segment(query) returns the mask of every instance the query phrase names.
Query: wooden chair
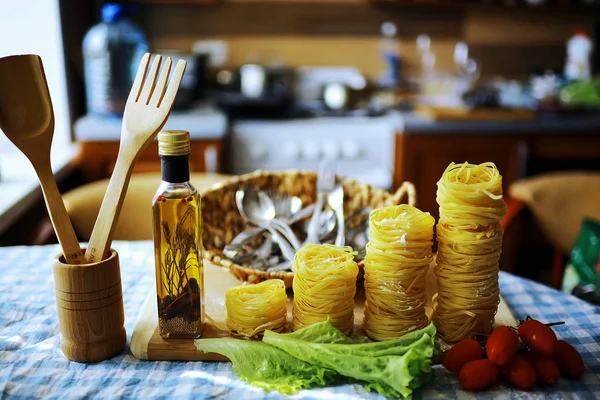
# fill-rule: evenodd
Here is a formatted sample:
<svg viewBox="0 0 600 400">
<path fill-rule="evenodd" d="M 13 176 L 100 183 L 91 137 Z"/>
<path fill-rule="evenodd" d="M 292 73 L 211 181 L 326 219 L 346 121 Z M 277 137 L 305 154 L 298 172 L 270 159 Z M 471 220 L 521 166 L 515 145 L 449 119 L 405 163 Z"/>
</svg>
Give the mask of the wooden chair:
<svg viewBox="0 0 600 400">
<path fill-rule="evenodd" d="M 545 174 L 517 181 L 509 187 L 508 210 L 502 224 L 505 230 L 510 229 L 523 209 L 527 208 L 531 213 L 537 226 L 554 248 L 552 272 L 552 287 L 560 288 L 564 272 L 564 256 L 570 254 L 581 227 L 582 221 L 586 216 L 600 220 L 600 173 L 592 172 L 576 171 Z"/>
<path fill-rule="evenodd" d="M 161 173 L 145 173 L 143 174 L 134 174 L 131 179 L 119 220 L 117 224 L 113 238 L 115 240 L 152 240 L 152 216 L 151 205 L 153 197 L 161 181 Z M 83 185 L 64 194 L 63 198 L 69 215 L 80 240 L 88 241 L 90 236 L 104 196 L 107 188 L 109 179 L 98 181 Z M 228 178 L 228 175 L 196 173 L 191 173 L 191 182 L 199 191 Z"/>
</svg>

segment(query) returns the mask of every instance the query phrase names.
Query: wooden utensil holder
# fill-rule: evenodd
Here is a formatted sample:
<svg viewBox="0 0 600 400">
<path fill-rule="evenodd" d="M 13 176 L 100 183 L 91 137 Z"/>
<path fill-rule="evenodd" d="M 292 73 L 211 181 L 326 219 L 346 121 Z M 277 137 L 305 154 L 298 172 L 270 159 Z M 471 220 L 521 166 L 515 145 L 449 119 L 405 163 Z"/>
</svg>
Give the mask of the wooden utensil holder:
<svg viewBox="0 0 600 400">
<path fill-rule="evenodd" d="M 126 342 L 126 332 L 124 326 L 124 313 L 119 258 L 117 252 L 111 249 L 110 257 L 100 262 L 95 263 L 74 265 L 65 263 L 64 255 L 60 254 L 55 258 L 53 267 L 59 328 L 61 335 L 61 348 L 66 357 L 73 361 L 90 363 L 105 360 L 121 352 Z"/>
</svg>

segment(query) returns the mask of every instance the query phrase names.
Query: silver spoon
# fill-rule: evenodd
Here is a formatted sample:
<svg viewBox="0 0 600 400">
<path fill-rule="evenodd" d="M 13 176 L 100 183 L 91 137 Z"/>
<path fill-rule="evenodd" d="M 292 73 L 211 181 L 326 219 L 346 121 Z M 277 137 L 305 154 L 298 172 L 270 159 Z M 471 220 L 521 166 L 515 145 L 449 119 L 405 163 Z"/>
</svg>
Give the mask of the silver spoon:
<svg viewBox="0 0 600 400">
<path fill-rule="evenodd" d="M 272 199 L 265 191 L 250 189 L 246 189 L 246 192 L 251 194 L 251 198 L 258 198 L 258 202 L 254 204 L 257 205 L 261 208 L 256 215 L 255 213 L 255 218 L 259 218 L 267 221 L 286 238 L 295 250 L 300 249 L 301 245 L 296 236 L 288 224 L 278 218 L 275 206 Z M 298 203 L 298 209 L 302 205 Z"/>
<path fill-rule="evenodd" d="M 258 249 L 244 253 L 244 255 L 239 255 L 239 253 L 243 251 L 245 246 L 257 236 L 265 232 L 265 229 L 260 227 L 252 227 L 241 232 L 229 243 L 224 248 L 223 253 L 234 262 L 238 262 L 234 258 L 242 262 L 246 261 L 251 258 Z M 299 210 L 288 219 L 282 217 L 282 221 L 288 225 L 291 225 L 301 220 L 306 218 L 312 214 L 315 205 L 313 204 Z M 295 201 L 291 201 L 290 203 L 291 207 Z"/>
<path fill-rule="evenodd" d="M 279 232 L 274 226 L 273 221 L 275 217 L 275 211 L 273 203 L 267 196 L 254 190 L 238 190 L 236 193 L 236 203 L 243 217 L 249 222 L 268 231 L 279 246 L 285 258 L 291 260 L 294 258 L 295 250 L 290 244 Z"/>
<path fill-rule="evenodd" d="M 275 217 L 282 220 L 288 220 L 292 218 L 297 213 L 301 210 L 303 205 L 302 201 L 299 197 L 295 196 L 291 196 L 284 194 L 280 193 L 275 189 L 269 189 L 264 191 L 267 195 L 272 201 L 274 205 L 275 209 Z"/>
<path fill-rule="evenodd" d="M 319 216 L 318 229 L 318 238 L 320 242 L 327 240 L 336 227 L 337 222 L 335 213 L 331 209 L 323 210 Z M 307 232 L 310 225 L 310 221 L 306 221 L 304 225 L 304 231 Z"/>
</svg>

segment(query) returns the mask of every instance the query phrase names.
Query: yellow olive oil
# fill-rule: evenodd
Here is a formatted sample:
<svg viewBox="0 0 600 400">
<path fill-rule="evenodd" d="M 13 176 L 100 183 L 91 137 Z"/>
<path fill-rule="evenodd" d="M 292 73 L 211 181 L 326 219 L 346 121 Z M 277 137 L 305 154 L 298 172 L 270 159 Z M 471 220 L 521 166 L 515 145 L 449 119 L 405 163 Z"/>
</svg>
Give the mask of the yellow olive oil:
<svg viewBox="0 0 600 400">
<path fill-rule="evenodd" d="M 163 171 L 163 179 L 153 200 L 153 230 L 156 272 L 158 314 L 160 335 L 164 338 L 197 338 L 201 336 L 204 319 L 204 299 L 203 270 L 201 242 L 202 224 L 200 202 L 200 197 L 197 191 L 189 182 L 188 156 L 189 152 L 189 135 L 183 135 L 182 131 L 167 131 L 159 133 L 159 152 L 161 156 Z M 188 147 L 173 149 L 173 143 L 185 142 L 187 137 Z"/>
</svg>

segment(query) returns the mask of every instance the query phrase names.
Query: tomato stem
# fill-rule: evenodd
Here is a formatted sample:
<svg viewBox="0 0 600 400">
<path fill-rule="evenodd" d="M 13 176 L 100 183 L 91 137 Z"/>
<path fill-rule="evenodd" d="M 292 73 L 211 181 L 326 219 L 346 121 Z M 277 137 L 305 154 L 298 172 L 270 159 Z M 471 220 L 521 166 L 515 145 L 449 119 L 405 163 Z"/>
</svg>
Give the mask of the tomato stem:
<svg viewBox="0 0 600 400">
<path fill-rule="evenodd" d="M 566 322 L 564 321 L 560 321 L 556 322 L 546 323 L 545 325 L 549 327 L 566 324 Z M 519 325 L 516 327 L 509 327 L 517 330 L 520 325 L 526 321 L 530 320 L 534 320 L 528 316 L 527 317 L 525 320 L 519 320 Z"/>
</svg>

